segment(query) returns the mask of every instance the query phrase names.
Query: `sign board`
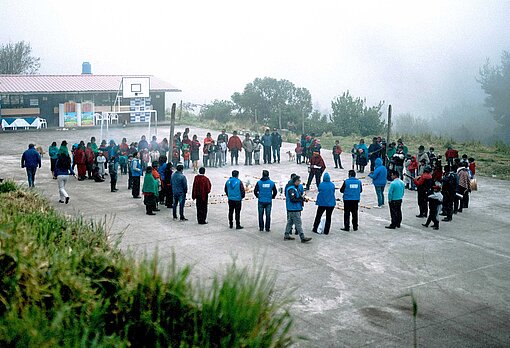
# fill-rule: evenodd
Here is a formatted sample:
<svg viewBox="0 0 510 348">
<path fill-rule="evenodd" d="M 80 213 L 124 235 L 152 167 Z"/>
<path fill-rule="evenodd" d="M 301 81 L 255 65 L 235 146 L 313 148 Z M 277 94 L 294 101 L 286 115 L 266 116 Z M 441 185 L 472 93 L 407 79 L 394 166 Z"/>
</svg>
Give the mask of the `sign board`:
<svg viewBox="0 0 510 348">
<path fill-rule="evenodd" d="M 81 126 L 93 126 L 94 124 L 94 103 L 90 101 L 86 101 L 81 103 Z"/>
</svg>

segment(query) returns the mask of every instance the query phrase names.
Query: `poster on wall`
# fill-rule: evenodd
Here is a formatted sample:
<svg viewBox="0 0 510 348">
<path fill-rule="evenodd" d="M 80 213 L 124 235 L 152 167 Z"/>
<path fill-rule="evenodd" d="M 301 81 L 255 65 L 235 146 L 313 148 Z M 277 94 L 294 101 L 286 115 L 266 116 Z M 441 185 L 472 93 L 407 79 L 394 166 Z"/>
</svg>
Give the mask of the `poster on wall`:
<svg viewBox="0 0 510 348">
<path fill-rule="evenodd" d="M 94 124 L 94 103 L 89 101 L 87 101 L 81 103 L 81 126 L 93 126 Z"/>
<path fill-rule="evenodd" d="M 69 128 L 73 128 L 78 126 L 78 110 L 77 103 L 70 101 L 64 103 L 64 127 Z"/>
</svg>

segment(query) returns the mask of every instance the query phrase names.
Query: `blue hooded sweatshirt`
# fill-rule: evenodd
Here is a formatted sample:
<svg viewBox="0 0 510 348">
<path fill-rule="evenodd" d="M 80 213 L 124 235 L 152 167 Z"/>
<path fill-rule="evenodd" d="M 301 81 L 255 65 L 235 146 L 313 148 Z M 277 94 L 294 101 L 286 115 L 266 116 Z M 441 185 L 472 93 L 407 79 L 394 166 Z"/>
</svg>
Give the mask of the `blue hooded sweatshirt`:
<svg viewBox="0 0 510 348">
<path fill-rule="evenodd" d="M 374 172 L 368 175 L 373 181 L 374 186 L 385 186 L 387 182 L 387 170 L 385 166 L 383 166 L 383 163 L 381 158 L 377 158 L 375 162 L 375 167 Z"/>
<path fill-rule="evenodd" d="M 187 180 L 185 176 L 182 172 L 183 171 L 177 171 L 171 176 L 171 180 L 172 192 L 174 196 L 186 195 L 187 191 Z"/>
<path fill-rule="evenodd" d="M 331 181 L 330 175 L 326 172 L 323 177 L 323 180 L 319 186 L 318 190 L 318 194 L 316 202 L 316 205 L 326 207 L 333 207 L 336 205 L 335 190 L 335 185 Z"/>
<path fill-rule="evenodd" d="M 230 177 L 227 181 L 225 185 L 225 190 L 230 201 L 240 201 L 242 200 L 241 187 L 241 183 L 239 179 L 234 177 Z"/>
</svg>

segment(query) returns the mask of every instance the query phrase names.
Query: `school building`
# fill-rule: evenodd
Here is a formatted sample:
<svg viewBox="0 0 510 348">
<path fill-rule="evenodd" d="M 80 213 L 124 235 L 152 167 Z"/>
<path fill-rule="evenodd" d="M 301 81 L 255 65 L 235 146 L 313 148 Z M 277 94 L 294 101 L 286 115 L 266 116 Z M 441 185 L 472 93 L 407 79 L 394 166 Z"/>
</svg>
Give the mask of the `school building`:
<svg viewBox="0 0 510 348">
<path fill-rule="evenodd" d="M 0 75 L 0 118 L 3 129 L 36 128 L 46 127 L 91 126 L 96 123 L 96 117 L 103 112 L 124 111 L 118 114 L 118 123 L 128 123 L 149 122 L 148 118 L 157 116 L 158 121 L 164 120 L 166 107 L 165 102 L 165 93 L 174 92 L 181 92 L 176 87 L 154 76 L 140 75 L 92 75 L 84 62 L 83 73 L 79 75 Z M 126 78 L 137 78 L 150 80 L 149 96 L 141 98 L 122 98 L 122 81 Z"/>
</svg>

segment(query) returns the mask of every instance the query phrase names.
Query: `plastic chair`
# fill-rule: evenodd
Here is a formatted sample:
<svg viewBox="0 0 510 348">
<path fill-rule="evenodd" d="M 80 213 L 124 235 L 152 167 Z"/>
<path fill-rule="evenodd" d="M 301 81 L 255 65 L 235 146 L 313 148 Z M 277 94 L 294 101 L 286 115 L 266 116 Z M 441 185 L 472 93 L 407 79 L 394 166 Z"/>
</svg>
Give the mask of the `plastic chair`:
<svg viewBox="0 0 510 348">
<path fill-rule="evenodd" d="M 119 121 L 119 117 L 118 114 L 114 113 L 112 114 L 110 114 L 110 123 L 113 123 L 113 121 L 116 121 L 117 125 Z"/>
<path fill-rule="evenodd" d="M 39 128 L 47 128 L 47 120 L 43 118 L 39 118 Z"/>
</svg>

